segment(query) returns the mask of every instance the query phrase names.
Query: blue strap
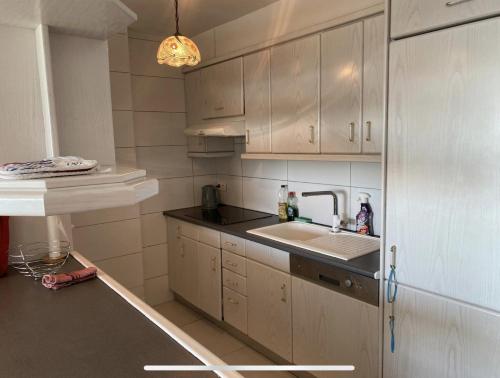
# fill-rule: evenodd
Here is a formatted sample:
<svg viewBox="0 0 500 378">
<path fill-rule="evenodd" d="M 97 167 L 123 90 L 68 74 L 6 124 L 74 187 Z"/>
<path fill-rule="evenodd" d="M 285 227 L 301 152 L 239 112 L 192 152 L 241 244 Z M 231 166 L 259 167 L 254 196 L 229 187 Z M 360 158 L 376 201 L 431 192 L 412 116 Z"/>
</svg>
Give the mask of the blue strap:
<svg viewBox="0 0 500 378">
<path fill-rule="evenodd" d="M 389 325 L 391 336 L 390 345 L 391 353 L 394 353 L 395 349 L 395 330 L 394 332 L 395 325 L 395 321 L 394 316 L 390 316 L 389 319 Z"/>
</svg>

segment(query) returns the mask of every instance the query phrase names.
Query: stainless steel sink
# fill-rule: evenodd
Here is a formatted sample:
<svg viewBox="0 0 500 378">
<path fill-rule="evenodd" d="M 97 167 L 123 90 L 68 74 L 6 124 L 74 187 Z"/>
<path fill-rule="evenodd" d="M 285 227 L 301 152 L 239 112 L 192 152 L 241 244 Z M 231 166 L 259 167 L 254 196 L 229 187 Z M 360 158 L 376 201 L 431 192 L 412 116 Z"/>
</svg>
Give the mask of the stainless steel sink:
<svg viewBox="0 0 500 378">
<path fill-rule="evenodd" d="M 316 252 L 335 257 L 346 261 L 376 251 L 380 249 L 380 240 L 377 238 L 348 232 L 332 233 L 330 228 L 322 226 L 297 222 L 289 222 L 246 231 L 249 233 L 290 245 L 310 250 Z"/>
</svg>

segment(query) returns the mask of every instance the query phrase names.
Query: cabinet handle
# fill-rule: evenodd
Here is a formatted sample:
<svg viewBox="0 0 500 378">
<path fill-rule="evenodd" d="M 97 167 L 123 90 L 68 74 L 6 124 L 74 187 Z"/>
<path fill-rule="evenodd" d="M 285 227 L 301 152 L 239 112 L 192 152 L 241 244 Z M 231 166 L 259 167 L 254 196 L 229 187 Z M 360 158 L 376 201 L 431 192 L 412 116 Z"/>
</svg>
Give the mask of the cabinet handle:
<svg viewBox="0 0 500 378">
<path fill-rule="evenodd" d="M 228 302 L 232 304 L 237 305 L 239 304 L 239 301 L 235 300 L 232 298 L 228 298 Z"/>
<path fill-rule="evenodd" d="M 181 239 L 180 235 L 181 233 L 181 227 L 179 224 L 177 227 L 176 237 L 177 239 Z"/>
<path fill-rule="evenodd" d="M 224 110 L 224 106 L 219 106 L 221 107 L 214 107 L 214 109 L 215 111 L 219 111 Z"/>
<path fill-rule="evenodd" d="M 354 122 L 350 122 L 349 125 L 349 140 L 350 142 L 354 142 L 354 130 L 355 124 Z"/>
<path fill-rule="evenodd" d="M 212 271 L 214 271 L 215 273 L 216 269 L 216 257 L 212 257 L 211 259 L 212 269 L 211 267 Z"/>
<path fill-rule="evenodd" d="M 236 263 L 234 263 L 229 260 L 227 260 L 225 261 L 227 265 L 234 267 L 236 267 L 239 265 Z"/>
<path fill-rule="evenodd" d="M 314 144 L 314 126 L 312 125 L 309 126 L 310 130 L 310 135 L 309 142 L 310 144 Z"/>
<path fill-rule="evenodd" d="M 281 301 L 285 303 L 287 302 L 287 301 L 286 284 L 282 284 L 281 288 L 282 292 L 282 294 Z"/>
<path fill-rule="evenodd" d="M 246 131 L 246 143 L 247 145 L 250 144 L 250 131 L 248 128 Z"/>
<path fill-rule="evenodd" d="M 184 245 L 182 243 L 181 248 L 181 257 L 184 257 L 185 255 Z"/>
<path fill-rule="evenodd" d="M 366 136 L 365 140 L 367 141 L 371 141 L 371 121 L 367 121 L 366 124 Z"/>
<path fill-rule="evenodd" d="M 451 7 L 457 5 L 459 5 L 466 2 L 473 1 L 471 0 L 457 0 L 453 1 L 448 1 L 446 4 L 447 7 Z"/>
<path fill-rule="evenodd" d="M 225 281 L 227 286 L 238 287 L 238 285 L 239 287 L 238 282 L 234 281 L 234 282 L 229 279 L 225 279 L 227 280 Z"/>
<path fill-rule="evenodd" d="M 237 245 L 236 243 L 228 242 L 230 241 L 225 241 L 224 244 L 225 246 L 236 247 Z"/>
</svg>

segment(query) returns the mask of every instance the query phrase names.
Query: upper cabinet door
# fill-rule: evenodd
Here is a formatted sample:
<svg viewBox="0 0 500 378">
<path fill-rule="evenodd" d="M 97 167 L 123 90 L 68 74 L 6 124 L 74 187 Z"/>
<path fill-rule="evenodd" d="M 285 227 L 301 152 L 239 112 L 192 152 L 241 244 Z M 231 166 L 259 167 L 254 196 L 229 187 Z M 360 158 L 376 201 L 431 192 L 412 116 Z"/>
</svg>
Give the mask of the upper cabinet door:
<svg viewBox="0 0 500 378">
<path fill-rule="evenodd" d="M 201 85 L 201 71 L 195 71 L 186 74 L 184 83 L 185 89 L 186 115 L 186 120 L 188 125 L 199 124 L 203 118 L 202 114 L 203 100 L 203 93 Z"/>
<path fill-rule="evenodd" d="M 246 152 L 255 153 L 260 153 L 271 152 L 271 146 L 270 81 L 270 50 L 265 50 L 260 52 L 246 56 L 244 59 L 244 80 L 245 102 L 246 142 Z"/>
<path fill-rule="evenodd" d="M 243 93 L 243 59 L 241 57 L 210 66 L 201 70 L 201 81 L 203 96 L 202 118 L 206 119 L 235 116 L 241 116 L 244 114 Z"/>
<path fill-rule="evenodd" d="M 362 21 L 332 30 L 321 35 L 321 153 L 361 153 L 361 116 L 363 37 L 363 26 Z"/>
<path fill-rule="evenodd" d="M 319 108 L 319 66 L 320 46 L 318 34 L 271 48 L 271 92 L 272 114 L 272 153 L 319 153 L 319 134 L 318 130 Z"/>
<path fill-rule="evenodd" d="M 383 119 L 383 110 L 384 62 L 384 14 L 376 17 L 368 19 L 364 21 L 364 56 L 363 79 L 363 108 L 362 153 L 381 153 L 382 149 L 383 129 L 384 124 Z"/>
<path fill-rule="evenodd" d="M 500 188 L 500 129 L 499 125 L 500 115 L 500 19 L 491 19 L 401 40 L 391 43 L 389 85 L 386 238 L 386 251 L 393 245 L 397 245 L 396 262 L 399 282 L 439 294 L 500 311 L 500 275 L 498 269 L 491 268 L 500 266 Z M 389 251 L 385 263 L 390 264 L 391 258 Z"/>
<path fill-rule="evenodd" d="M 498 14 L 500 14 L 500 1 L 496 0 L 391 0 L 391 37 L 395 38 L 427 31 L 447 26 L 466 22 Z"/>
</svg>

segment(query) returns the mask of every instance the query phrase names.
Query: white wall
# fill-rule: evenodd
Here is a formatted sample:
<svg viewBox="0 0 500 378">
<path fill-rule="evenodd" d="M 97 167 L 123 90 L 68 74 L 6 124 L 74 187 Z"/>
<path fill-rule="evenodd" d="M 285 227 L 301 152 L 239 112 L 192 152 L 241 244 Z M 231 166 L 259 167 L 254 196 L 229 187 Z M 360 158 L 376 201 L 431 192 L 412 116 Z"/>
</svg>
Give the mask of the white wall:
<svg viewBox="0 0 500 378">
<path fill-rule="evenodd" d="M 301 216 L 312 218 L 314 222 L 328 225 L 332 225 L 332 215 L 333 203 L 331 197 L 322 197 L 302 198 L 300 194 L 304 191 L 333 190 L 339 197 L 339 212 L 345 221 L 349 221 L 350 229 L 355 229 L 355 217 L 359 209 L 358 192 L 368 192 L 371 196 L 370 202 L 374 213 L 374 229 L 376 234 L 380 235 L 381 225 L 381 163 L 297 161 L 275 160 L 241 160 L 239 152 L 244 152 L 245 145 L 241 139 L 237 139 L 235 146 L 236 154 L 231 158 L 219 158 L 217 162 L 217 182 L 226 184 L 228 192 L 222 192 L 221 197 L 224 203 L 256 210 L 277 214 L 277 195 L 282 184 L 287 184 L 290 191 L 296 191 L 299 201 L 299 211 Z"/>
</svg>

